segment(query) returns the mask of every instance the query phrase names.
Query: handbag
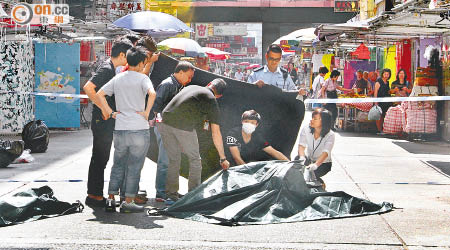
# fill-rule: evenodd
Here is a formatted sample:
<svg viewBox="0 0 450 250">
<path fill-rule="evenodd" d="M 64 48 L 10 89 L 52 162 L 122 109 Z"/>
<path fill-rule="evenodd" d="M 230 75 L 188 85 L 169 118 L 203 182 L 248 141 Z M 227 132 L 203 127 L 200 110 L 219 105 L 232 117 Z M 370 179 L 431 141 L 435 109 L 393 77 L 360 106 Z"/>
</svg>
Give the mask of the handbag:
<svg viewBox="0 0 450 250">
<path fill-rule="evenodd" d="M 368 120 L 380 120 L 381 118 L 382 113 L 382 109 L 377 105 L 374 105 L 370 110 L 368 114 Z"/>
</svg>

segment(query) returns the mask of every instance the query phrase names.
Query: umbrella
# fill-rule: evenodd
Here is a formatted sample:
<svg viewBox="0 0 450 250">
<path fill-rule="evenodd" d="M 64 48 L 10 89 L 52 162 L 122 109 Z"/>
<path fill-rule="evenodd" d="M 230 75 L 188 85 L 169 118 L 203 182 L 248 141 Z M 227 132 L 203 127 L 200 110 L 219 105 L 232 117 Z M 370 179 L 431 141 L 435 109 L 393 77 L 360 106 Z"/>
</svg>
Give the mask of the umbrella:
<svg viewBox="0 0 450 250">
<path fill-rule="evenodd" d="M 207 47 L 203 47 L 202 49 L 211 59 L 218 60 L 222 60 L 229 59 L 231 53 L 222 51 L 218 49 L 214 48 Z"/>
<path fill-rule="evenodd" d="M 175 17 L 165 13 L 150 11 L 142 11 L 129 14 L 114 21 L 113 24 L 117 26 L 138 32 L 145 32 L 150 35 L 154 37 L 165 37 L 172 36 L 179 33 L 188 32 L 193 32 L 193 29 L 189 27 L 184 23 Z"/>
<path fill-rule="evenodd" d="M 185 38 L 172 38 L 164 40 L 162 42 L 158 43 L 158 46 L 165 46 L 169 47 L 172 51 L 173 53 L 184 54 L 187 56 L 194 57 L 201 55 L 203 52 L 202 47 L 195 41 L 191 39 Z"/>
<path fill-rule="evenodd" d="M 272 43 L 277 44 L 279 44 L 284 40 L 289 42 L 290 41 L 302 42 L 306 42 L 314 40 L 317 36 L 314 34 L 315 28 L 308 28 L 304 29 L 300 29 L 290 33 L 287 35 L 281 37 L 274 42 Z"/>
<path fill-rule="evenodd" d="M 246 69 L 252 69 L 260 67 L 260 64 L 252 64 L 248 66 L 244 69 L 248 70 Z"/>
</svg>

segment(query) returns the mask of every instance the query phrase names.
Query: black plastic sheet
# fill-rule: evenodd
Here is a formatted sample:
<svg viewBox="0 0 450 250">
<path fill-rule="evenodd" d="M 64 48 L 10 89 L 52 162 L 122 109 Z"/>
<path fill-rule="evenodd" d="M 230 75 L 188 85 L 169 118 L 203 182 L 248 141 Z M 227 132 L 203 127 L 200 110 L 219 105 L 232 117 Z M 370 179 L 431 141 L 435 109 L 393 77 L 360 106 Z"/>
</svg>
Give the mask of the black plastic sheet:
<svg viewBox="0 0 450 250">
<path fill-rule="evenodd" d="M 0 201 L 0 227 L 20 223 L 32 221 L 49 217 L 59 216 L 83 211 L 84 206 L 79 201 L 75 203 L 69 203 L 60 201 L 55 197 L 53 195 L 53 190 L 47 186 L 43 186 L 43 187 L 32 189 L 22 192 L 20 192 L 10 197 L 2 198 Z"/>
<path fill-rule="evenodd" d="M 228 84 L 227 88 L 222 97 L 218 101 L 221 113 L 220 120 L 220 124 L 223 140 L 230 129 L 241 124 L 241 116 L 244 111 L 252 109 L 256 110 L 261 116 L 262 120 L 256 131 L 263 134 L 273 147 L 289 157 L 295 143 L 299 129 L 304 117 L 305 110 L 304 103 L 296 99 L 298 92 L 284 92 L 280 89 L 274 86 L 266 85 L 262 88 L 258 88 L 257 86 L 218 75 L 197 68 L 190 84 L 195 85 L 205 86 L 215 78 L 220 78 L 225 80 Z M 207 178 L 221 169 L 219 163 L 219 158 L 212 141 L 211 132 L 203 129 L 203 121 L 199 121 L 197 129 L 203 168 L 202 171 L 202 179 Z M 161 55 L 155 65 L 151 75 L 151 79 L 155 89 L 162 81 L 172 74 L 178 62 L 177 60 L 162 54 Z M 158 150 L 155 137 L 151 135 L 152 141 L 148 155 L 149 158 L 156 162 Z M 187 165 L 185 161 L 181 165 Z"/>
<path fill-rule="evenodd" d="M 354 197 L 344 192 L 327 192 L 320 188 L 309 188 L 303 178 L 304 166 L 298 161 L 289 162 L 283 161 L 264 161 L 251 163 L 230 168 L 228 171 L 222 171 L 213 176 L 162 212 L 164 214 L 180 218 L 203 222 L 227 225 L 266 224 L 317 220 L 361 216 L 387 212 L 393 210 L 393 204 L 386 202 L 376 204 L 364 199 Z"/>
<path fill-rule="evenodd" d="M 24 142 L 21 140 L 4 140 L 0 139 L 0 168 L 5 168 L 22 154 L 24 150 Z"/>
</svg>

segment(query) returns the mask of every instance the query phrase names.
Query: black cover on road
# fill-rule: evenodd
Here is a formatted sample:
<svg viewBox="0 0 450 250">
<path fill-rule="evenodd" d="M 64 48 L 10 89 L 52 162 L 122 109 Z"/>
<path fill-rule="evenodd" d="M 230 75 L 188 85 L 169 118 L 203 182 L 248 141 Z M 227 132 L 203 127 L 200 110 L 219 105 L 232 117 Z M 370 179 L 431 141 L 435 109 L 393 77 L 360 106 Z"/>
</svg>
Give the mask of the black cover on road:
<svg viewBox="0 0 450 250">
<path fill-rule="evenodd" d="M 220 78 L 225 80 L 228 85 L 226 90 L 222 98 L 218 99 L 219 106 L 221 111 L 220 124 L 223 138 L 229 130 L 241 124 L 241 116 L 244 111 L 254 109 L 261 115 L 262 121 L 256 132 L 262 133 L 272 146 L 289 157 L 295 143 L 299 129 L 304 117 L 305 108 L 303 102 L 296 99 L 298 92 L 284 92 L 280 89 L 276 87 L 267 85 L 260 89 L 254 85 L 217 75 L 197 68 L 190 84 L 205 86 L 215 78 Z M 199 121 L 197 128 L 197 132 L 199 140 L 203 168 L 202 173 L 202 178 L 205 179 L 220 170 L 219 162 L 219 158 L 213 144 L 210 131 L 203 130 L 203 121 Z M 178 62 L 177 60 L 162 54 L 152 70 L 151 79 L 155 89 L 165 79 L 172 74 Z M 148 154 L 149 158 L 156 162 L 158 149 L 156 142 L 152 141 Z M 155 137 L 151 136 L 153 140 Z"/>
<path fill-rule="evenodd" d="M 393 204 L 386 202 L 376 204 L 364 199 L 354 197 L 344 192 L 327 192 L 320 189 L 308 187 L 303 178 L 303 167 L 299 161 L 288 162 L 282 161 L 268 161 L 264 162 L 256 162 L 231 168 L 227 171 L 222 171 L 213 176 L 162 212 L 175 217 L 204 222 L 228 225 L 261 224 L 291 222 L 360 216 L 387 212 L 393 209 Z"/>
<path fill-rule="evenodd" d="M 39 188 L 33 189 L 18 193 L 10 197 L 2 198 L 0 201 L 0 227 L 25 222 L 32 221 L 44 218 L 70 214 L 77 212 L 82 212 L 84 206 L 79 202 L 71 204 L 66 202 L 58 201 L 53 195 L 53 191 L 49 186 L 44 186 Z"/>
</svg>

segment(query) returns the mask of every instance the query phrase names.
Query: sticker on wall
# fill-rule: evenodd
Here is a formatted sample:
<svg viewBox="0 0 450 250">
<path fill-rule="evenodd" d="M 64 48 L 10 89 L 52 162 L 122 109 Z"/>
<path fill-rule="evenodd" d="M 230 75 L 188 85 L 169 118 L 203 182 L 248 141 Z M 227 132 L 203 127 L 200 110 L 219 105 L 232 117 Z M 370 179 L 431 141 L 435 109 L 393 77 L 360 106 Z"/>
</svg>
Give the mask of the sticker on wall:
<svg viewBox="0 0 450 250">
<path fill-rule="evenodd" d="M 36 72 L 35 77 L 36 82 L 35 87 L 35 92 L 54 94 L 56 96 L 36 96 L 36 119 L 44 120 L 48 127 L 56 128 L 61 127 L 65 128 L 72 127 L 80 127 L 80 102 L 79 98 L 67 97 L 60 97 L 55 94 L 80 94 L 80 75 L 79 71 L 80 57 L 80 43 L 70 44 L 62 43 L 37 43 L 35 46 L 35 60 L 36 64 L 35 68 Z"/>
</svg>

